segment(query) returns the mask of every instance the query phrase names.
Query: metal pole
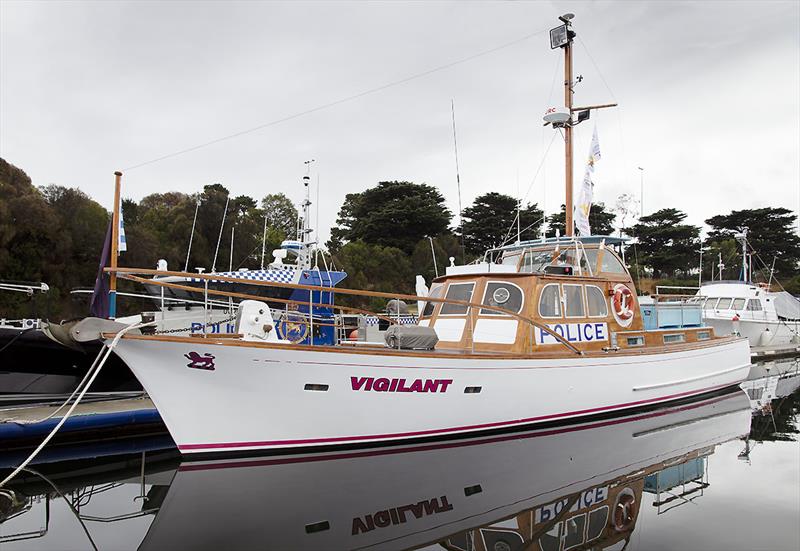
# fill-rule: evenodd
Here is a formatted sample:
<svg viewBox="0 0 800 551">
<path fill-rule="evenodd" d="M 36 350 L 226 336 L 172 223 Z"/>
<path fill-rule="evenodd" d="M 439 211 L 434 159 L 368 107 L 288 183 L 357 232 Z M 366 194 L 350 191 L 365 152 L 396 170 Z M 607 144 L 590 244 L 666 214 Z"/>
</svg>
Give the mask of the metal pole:
<svg viewBox="0 0 800 551">
<path fill-rule="evenodd" d="M 640 172 L 640 218 L 642 217 L 644 212 L 643 193 L 643 178 L 644 168 L 640 167 L 637 167 Z"/>
<path fill-rule="evenodd" d="M 122 173 L 116 170 L 115 175 L 115 188 L 113 209 L 112 216 L 112 235 L 111 250 L 110 267 L 115 270 L 118 264 L 119 226 L 120 195 L 121 189 L 121 181 Z M 109 308 L 108 317 L 112 320 L 116 318 L 116 304 L 117 274 L 113 270 L 110 275 L 109 300 Z"/>
<path fill-rule="evenodd" d="M 267 226 L 267 217 L 266 212 L 264 218 L 264 223 L 262 240 L 261 263 L 261 270 L 264 270 L 265 251 L 266 236 Z"/>
<path fill-rule="evenodd" d="M 200 199 L 198 198 L 191 231 L 190 236 L 185 265 L 184 272 L 188 272 L 188 266 L 193 239 L 200 203 Z"/>
<path fill-rule="evenodd" d="M 224 210 L 220 230 L 219 232 L 217 245 L 215 251 L 214 258 L 212 264 L 212 272 L 216 272 L 216 262 L 222 235 L 224 227 L 225 220 L 229 203 L 230 195 L 228 195 L 226 199 L 225 209 Z"/>
</svg>

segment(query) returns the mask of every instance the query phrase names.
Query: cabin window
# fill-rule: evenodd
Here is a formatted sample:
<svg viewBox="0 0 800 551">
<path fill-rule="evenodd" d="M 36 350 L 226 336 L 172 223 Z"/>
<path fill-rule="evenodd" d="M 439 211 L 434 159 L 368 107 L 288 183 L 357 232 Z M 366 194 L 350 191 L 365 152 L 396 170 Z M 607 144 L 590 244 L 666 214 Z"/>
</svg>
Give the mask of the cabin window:
<svg viewBox="0 0 800 551">
<path fill-rule="evenodd" d="M 482 304 L 507 310 L 517 313 L 521 310 L 523 302 L 523 294 L 521 289 L 517 286 L 508 282 L 488 282 L 484 294 Z M 480 315 L 505 315 L 501 312 L 485 309 L 480 310 Z"/>
<path fill-rule="evenodd" d="M 608 313 L 607 305 L 605 296 L 602 290 L 598 287 L 591 285 L 586 285 L 586 292 L 589 317 L 606 317 Z"/>
<path fill-rule="evenodd" d="M 745 302 L 745 298 L 737 298 L 733 300 L 732 307 L 733 310 L 742 310 L 744 306 Z"/>
<path fill-rule="evenodd" d="M 620 261 L 610 250 L 606 249 L 602 257 L 601 272 L 626 274 L 627 272 L 625 268 Z"/>
<path fill-rule="evenodd" d="M 549 531 L 541 536 L 539 540 L 539 544 L 542 551 L 558 551 L 561 546 L 561 530 L 563 523 L 559 522 Z"/>
<path fill-rule="evenodd" d="M 514 253 L 516 254 L 511 254 L 503 257 L 501 263 L 504 265 L 508 265 L 515 266 L 519 263 L 520 257 L 520 253 Z"/>
<path fill-rule="evenodd" d="M 685 342 L 685 336 L 682 332 L 678 334 L 667 334 L 663 336 L 663 340 L 664 344 L 673 344 Z"/>
<path fill-rule="evenodd" d="M 609 507 L 607 506 L 600 507 L 590 512 L 589 517 L 587 535 L 586 541 L 589 542 L 599 537 L 602 533 L 607 523 L 609 511 Z"/>
<path fill-rule="evenodd" d="M 717 309 L 720 310 L 725 310 L 729 309 L 731 304 L 732 300 L 731 298 L 721 298 L 717 304 Z"/>
<path fill-rule="evenodd" d="M 644 336 L 634 336 L 632 337 L 627 337 L 627 345 L 630 347 L 644 346 L 645 343 Z"/>
<path fill-rule="evenodd" d="M 709 331 L 698 331 L 697 334 L 697 340 L 709 340 L 711 337 L 711 332 Z"/>
<path fill-rule="evenodd" d="M 539 303 L 539 313 L 541 317 L 548 318 L 560 317 L 561 313 L 560 304 L 560 299 L 559 284 L 547 284 L 541 292 Z"/>
<path fill-rule="evenodd" d="M 451 283 L 448 287 L 445 298 L 448 299 L 468 302 L 471 301 L 475 283 L 472 282 L 468 283 Z M 468 308 L 466 305 L 443 303 L 440 311 L 440 315 L 465 315 Z"/>
<path fill-rule="evenodd" d="M 598 249 L 585 249 L 584 252 L 585 254 L 581 256 L 581 260 L 580 265 L 583 273 L 586 274 L 597 275 L 597 263 Z"/>
<path fill-rule="evenodd" d="M 429 295 L 434 298 L 440 298 L 442 295 L 444 289 L 444 285 L 440 283 L 434 283 L 431 287 Z M 424 308 L 422 316 L 425 317 L 429 317 L 433 315 L 434 309 L 438 303 L 432 302 L 426 302 Z"/>
<path fill-rule="evenodd" d="M 713 298 L 708 298 L 703 307 L 705 309 L 714 309 L 715 306 L 719 299 L 711 297 Z"/>
<path fill-rule="evenodd" d="M 566 317 L 585 317 L 585 311 L 583 297 L 583 286 L 581 285 L 564 284 L 565 305 Z"/>
<path fill-rule="evenodd" d="M 746 310 L 751 311 L 761 311 L 762 307 L 760 299 L 749 299 L 747 305 Z"/>
<path fill-rule="evenodd" d="M 553 251 L 529 251 L 525 253 L 523 263 L 520 268 L 520 272 L 531 273 L 536 273 L 543 272 L 545 267 L 551 263 Z"/>
<path fill-rule="evenodd" d="M 563 535 L 564 543 L 563 549 L 566 550 L 577 546 L 584 543 L 584 539 L 586 519 L 586 514 L 580 514 L 569 519 L 564 523 L 565 527 L 565 534 Z"/>
</svg>

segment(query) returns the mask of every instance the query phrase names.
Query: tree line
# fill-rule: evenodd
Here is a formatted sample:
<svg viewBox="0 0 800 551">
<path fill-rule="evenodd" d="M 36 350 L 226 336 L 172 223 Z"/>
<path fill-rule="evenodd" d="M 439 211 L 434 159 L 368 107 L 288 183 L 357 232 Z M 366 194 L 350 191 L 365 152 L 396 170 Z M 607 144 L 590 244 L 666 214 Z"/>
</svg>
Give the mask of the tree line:
<svg viewBox="0 0 800 551">
<path fill-rule="evenodd" d="M 444 196 L 433 186 L 403 181 L 384 181 L 362 192 L 347 194 L 326 247 L 333 267 L 348 272 L 344 287 L 414 293 L 414 276 L 421 273 L 428 282 L 445 271 L 452 257 L 457 264 L 479 260 L 488 249 L 540 237 L 565 234 L 565 208 L 546 217 L 537 203 L 520 205 L 514 197 L 491 191 L 478 197 L 456 217 L 446 206 Z M 85 301 L 70 301 L 70 289 L 92 287 L 111 213 L 78 189 L 54 185 L 35 187 L 24 171 L 0 159 L 0 280 L 45 281 L 51 292 L 30 298 L 14 293 L 0 292 L 0 317 L 39 316 L 54 318 L 85 315 Z M 128 249 L 119 262 L 126 266 L 154 267 L 158 259 L 166 259 L 171 270 L 196 269 L 260 268 L 262 248 L 266 251 L 266 264 L 272 260 L 270 252 L 286 238 L 294 238 L 299 212 L 284 194 L 268 194 L 258 200 L 246 195 L 232 196 L 222 184 L 211 184 L 195 195 L 178 192 L 155 193 L 136 201 L 123 199 L 122 208 Z M 700 240 L 701 227 L 685 223 L 686 213 L 665 207 L 618 230 L 615 225 L 625 226 L 626 213 L 597 202 L 588 216 L 594 235 L 620 234 L 632 238 L 625 257 L 633 272 L 658 279 L 694 279 L 698 277 L 700 248 L 704 248 L 703 279 L 719 278 L 719 258 L 723 258 L 722 278 L 739 279 L 740 254 L 735 235 L 743 227 L 749 227 L 749 241 L 756 254 L 754 267 L 765 266 L 792 292 L 800 293 L 800 278 L 796 275 L 800 258 L 800 239 L 793 230 L 796 217 L 789 209 L 772 207 L 735 211 L 705 220 L 710 229 L 705 240 Z"/>
</svg>

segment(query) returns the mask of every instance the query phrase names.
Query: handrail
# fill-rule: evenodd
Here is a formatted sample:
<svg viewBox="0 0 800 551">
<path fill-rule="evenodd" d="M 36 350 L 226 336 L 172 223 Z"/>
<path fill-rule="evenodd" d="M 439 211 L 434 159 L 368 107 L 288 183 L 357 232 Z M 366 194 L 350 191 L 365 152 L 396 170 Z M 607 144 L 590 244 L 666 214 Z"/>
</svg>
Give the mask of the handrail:
<svg viewBox="0 0 800 551">
<path fill-rule="evenodd" d="M 173 288 L 197 293 L 204 292 L 219 296 L 224 296 L 232 298 L 251 299 L 263 301 L 265 297 L 243 293 L 210 289 L 201 289 L 185 285 L 175 283 L 143 278 L 130 274 L 121 274 L 119 278 L 140 283 L 152 284 L 167 288 Z M 392 319 L 386 316 L 367 310 L 351 307 L 334 305 L 323 303 L 300 301 L 275 297 L 270 297 L 265 300 L 286 304 L 309 305 L 318 307 L 333 308 L 368 315 L 373 315 L 390 322 L 395 323 Z M 236 282 L 249 281 L 251 280 L 239 280 Z"/>
<path fill-rule="evenodd" d="M 400 293 L 391 293 L 328 287 L 322 286 L 252 280 L 222 276 L 215 274 L 206 274 L 131 268 L 121 268 L 104 268 L 106 272 L 117 273 L 119 277 L 142 283 L 170 286 L 194 292 L 200 292 L 204 290 L 193 287 L 160 281 L 156 279 L 147 279 L 133 275 L 172 276 L 235 283 L 241 283 L 249 285 L 298 289 L 303 290 L 337 293 L 348 295 L 407 300 L 412 302 L 419 301 L 445 303 L 493 311 L 527 323 L 545 332 L 554 338 L 560 343 L 578 355 L 583 355 L 582 351 L 546 325 L 531 318 L 503 308 L 477 303 L 452 299 L 431 297 L 425 297 Z M 234 293 L 207 289 L 208 294 L 260 300 L 265 298 L 243 293 Z M 376 313 L 361 309 L 327 304 L 321 306 L 343 310 L 348 310 L 386 318 Z M 288 299 L 267 299 L 282 302 Z M 293 303 L 298 301 L 287 301 Z"/>
</svg>

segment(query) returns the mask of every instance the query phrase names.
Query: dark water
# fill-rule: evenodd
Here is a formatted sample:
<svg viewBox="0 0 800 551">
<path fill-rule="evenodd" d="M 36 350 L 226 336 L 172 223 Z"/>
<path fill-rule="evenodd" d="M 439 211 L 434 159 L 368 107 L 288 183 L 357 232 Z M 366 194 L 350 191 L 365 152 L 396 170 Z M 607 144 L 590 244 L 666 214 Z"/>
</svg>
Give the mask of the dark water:
<svg viewBox="0 0 800 551">
<path fill-rule="evenodd" d="M 800 369 L 796 360 L 755 368 L 744 391 L 679 406 L 586 424 L 442 445 L 311 456 L 256 457 L 182 463 L 163 436 L 129 440 L 120 446 L 147 451 L 113 456 L 111 448 L 65 447 L 60 456 L 103 456 L 35 465 L 36 474 L 23 473 L 0 500 L 0 549 L 144 549 L 436 549 L 507 551 L 515 550 L 618 549 L 800 550 L 800 444 L 798 438 Z"/>
</svg>

